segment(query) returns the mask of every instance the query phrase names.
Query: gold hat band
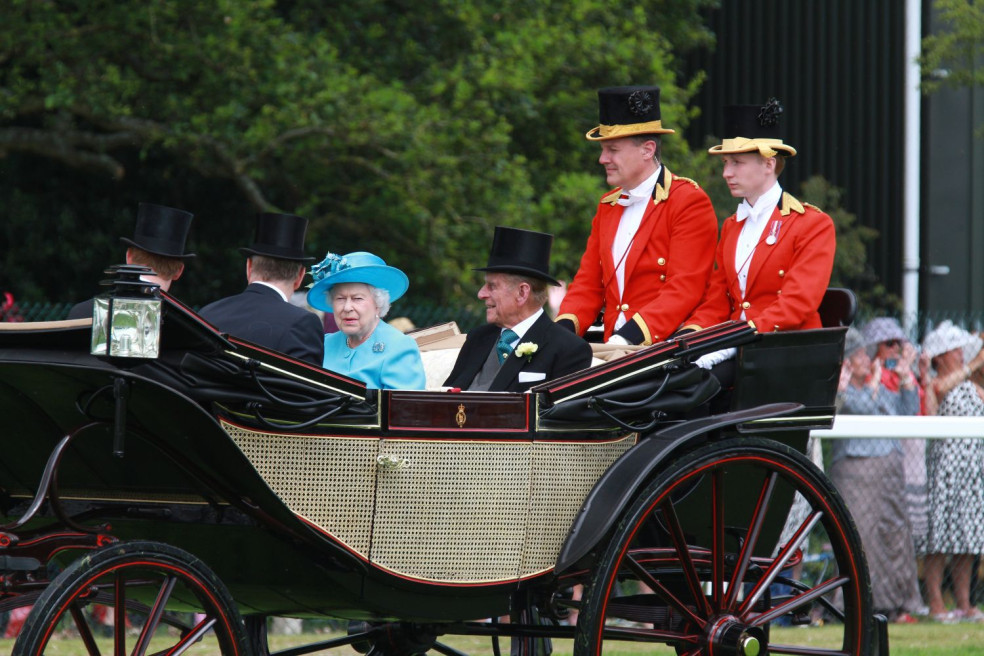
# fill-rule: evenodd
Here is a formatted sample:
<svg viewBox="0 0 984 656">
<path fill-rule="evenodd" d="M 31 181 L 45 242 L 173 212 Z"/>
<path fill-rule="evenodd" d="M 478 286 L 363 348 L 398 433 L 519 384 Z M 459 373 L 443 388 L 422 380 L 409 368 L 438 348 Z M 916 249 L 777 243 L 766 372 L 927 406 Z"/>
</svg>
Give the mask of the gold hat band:
<svg viewBox="0 0 984 656">
<path fill-rule="evenodd" d="M 637 123 L 622 125 L 606 125 L 602 124 L 591 130 L 586 133 L 586 137 L 591 140 L 595 140 L 610 139 L 641 134 L 673 134 L 675 130 L 663 128 L 660 120 L 642 123 Z"/>
<path fill-rule="evenodd" d="M 763 157 L 773 157 L 777 155 L 777 150 L 785 151 L 791 156 L 796 156 L 796 150 L 791 146 L 784 144 L 781 139 L 763 138 L 755 138 L 751 139 L 740 137 L 730 139 L 723 139 L 721 144 L 708 149 L 709 154 L 724 154 L 750 152 L 757 149 Z"/>
</svg>

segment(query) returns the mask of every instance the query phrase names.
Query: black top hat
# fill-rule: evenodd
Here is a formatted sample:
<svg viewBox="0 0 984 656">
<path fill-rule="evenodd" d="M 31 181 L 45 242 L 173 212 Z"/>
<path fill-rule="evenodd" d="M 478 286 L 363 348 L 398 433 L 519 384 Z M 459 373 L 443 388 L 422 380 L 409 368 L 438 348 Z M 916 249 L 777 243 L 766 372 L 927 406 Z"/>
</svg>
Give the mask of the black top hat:
<svg viewBox="0 0 984 656">
<path fill-rule="evenodd" d="M 147 203 L 139 203 L 137 218 L 133 239 L 121 237 L 121 242 L 129 246 L 136 247 L 153 254 L 180 259 L 187 259 L 195 257 L 195 253 L 184 253 L 185 243 L 194 214 L 179 209 Z"/>
<path fill-rule="evenodd" d="M 723 132 L 725 136 L 721 144 L 710 148 L 708 152 L 712 154 L 733 154 L 756 151 L 765 157 L 775 157 L 782 150 L 786 156 L 795 156 L 796 150 L 791 146 L 783 143 L 780 125 L 784 108 L 778 100 L 773 98 L 763 105 L 732 105 L 723 107 Z"/>
<path fill-rule="evenodd" d="M 599 103 L 599 125 L 585 134 L 589 140 L 604 140 L 644 134 L 672 134 L 675 130 L 663 128 L 660 116 L 660 88 L 655 86 L 627 86 L 600 89 L 598 93 Z"/>
<path fill-rule="evenodd" d="M 257 216 L 254 243 L 249 247 L 239 248 L 240 252 L 246 255 L 258 255 L 302 262 L 313 262 L 316 258 L 304 255 L 304 243 L 306 230 L 308 223 L 307 219 L 292 214 L 262 213 Z"/>
<path fill-rule="evenodd" d="M 496 226 L 487 266 L 474 269 L 478 271 L 512 273 L 544 280 L 553 285 L 559 285 L 559 282 L 549 275 L 549 260 L 553 236 L 549 234 L 520 229 Z"/>
</svg>

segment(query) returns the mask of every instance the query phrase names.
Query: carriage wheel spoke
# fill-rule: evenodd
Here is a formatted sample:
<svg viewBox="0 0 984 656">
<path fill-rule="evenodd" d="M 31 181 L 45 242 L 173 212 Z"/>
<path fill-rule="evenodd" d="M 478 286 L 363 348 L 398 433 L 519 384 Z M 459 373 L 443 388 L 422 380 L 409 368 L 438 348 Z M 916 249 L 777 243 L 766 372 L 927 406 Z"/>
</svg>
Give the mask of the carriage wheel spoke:
<svg viewBox="0 0 984 656">
<path fill-rule="evenodd" d="M 686 542 L 685 535 L 674 507 L 667 494 L 667 500 L 660 505 L 660 510 L 674 546 L 680 560 L 680 564 L 692 597 L 698 612 L 702 612 L 704 617 L 710 616 L 710 607 L 702 591 L 696 569 L 692 559 L 689 547 Z"/>
<path fill-rule="evenodd" d="M 133 654 L 135 656 L 144 656 L 152 638 L 157 629 L 160 624 L 161 618 L 172 593 L 174 587 L 177 582 L 176 578 L 172 576 L 167 578 L 161 586 L 154 604 L 151 608 L 137 641 Z"/>
<path fill-rule="evenodd" d="M 701 628 L 705 627 L 706 621 L 696 615 L 680 600 L 649 572 L 630 553 L 626 557 L 630 568 L 636 573 L 640 580 L 648 586 L 660 597 L 669 604 L 675 608 L 690 621 Z"/>
<path fill-rule="evenodd" d="M 843 650 L 827 649 L 817 647 L 813 647 L 794 645 L 788 645 L 769 643 L 769 654 L 786 654 L 804 656 L 851 656 L 851 654 Z"/>
<path fill-rule="evenodd" d="M 616 627 L 606 626 L 603 633 L 604 639 L 620 640 L 638 642 L 683 643 L 696 646 L 699 637 L 692 633 L 684 633 L 650 628 Z"/>
<path fill-rule="evenodd" d="M 126 656 L 125 642 L 126 624 L 126 581 L 123 573 L 117 573 L 114 577 L 114 656 Z"/>
<path fill-rule="evenodd" d="M 805 593 L 795 596 L 754 618 L 748 625 L 753 626 L 759 626 L 772 621 L 786 613 L 810 603 L 828 593 L 849 583 L 849 579 L 845 577 L 840 577 L 829 580 Z"/>
<path fill-rule="evenodd" d="M 778 476 L 776 472 L 771 472 L 765 479 L 762 486 L 748 531 L 740 552 L 736 567 L 730 582 L 725 608 L 732 609 L 736 603 L 741 584 L 747 571 L 758 540 L 771 499 Z"/>
<path fill-rule="evenodd" d="M 785 545 L 756 585 L 735 614 L 742 615 L 748 612 L 772 583 L 775 578 L 785 566 L 788 561 L 799 547 L 822 516 L 822 512 L 816 511 L 809 515 L 797 530 L 792 539 Z"/>
<path fill-rule="evenodd" d="M 722 608 L 722 586 L 724 578 L 724 553 L 725 549 L 724 538 L 724 489 L 723 470 L 715 469 L 711 475 L 711 506 L 712 546 L 711 550 L 712 566 L 711 585 L 712 583 L 711 602 L 714 610 L 719 612 Z"/>
<path fill-rule="evenodd" d="M 73 603 L 69 606 L 69 610 L 74 622 L 74 624 L 79 633 L 83 643 L 89 656 L 100 656 L 101 654 L 82 609 L 78 604 Z"/>
</svg>

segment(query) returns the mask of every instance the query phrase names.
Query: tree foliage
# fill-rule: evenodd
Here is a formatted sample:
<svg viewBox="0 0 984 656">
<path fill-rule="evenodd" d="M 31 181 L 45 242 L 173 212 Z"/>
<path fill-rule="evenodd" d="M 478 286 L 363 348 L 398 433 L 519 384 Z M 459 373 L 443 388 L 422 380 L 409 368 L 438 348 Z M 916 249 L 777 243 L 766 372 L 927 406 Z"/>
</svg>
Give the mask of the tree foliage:
<svg viewBox="0 0 984 656">
<path fill-rule="evenodd" d="M 326 3 L 321 0 L 139 0 L 8 0 L 0 30 L 0 183 L 8 202 L 0 235 L 0 284 L 14 288 L 22 299 L 72 300 L 91 294 L 101 269 L 123 257 L 117 237 L 129 235 L 138 201 L 170 204 L 196 213 L 190 246 L 200 257 L 174 291 L 195 305 L 235 291 L 243 285 L 243 265 L 235 248 L 249 243 L 256 210 L 288 211 L 310 218 L 309 252 L 372 250 L 411 275 L 411 301 L 470 303 L 478 280 L 470 269 L 484 263 L 494 224 L 529 227 L 555 233 L 554 263 L 559 276 L 572 276 L 598 196 L 605 191 L 596 150 L 582 135 L 597 123 L 596 88 L 645 82 L 661 86 L 663 123 L 678 129 L 663 151 L 672 168 L 686 174 L 705 160 L 679 137 L 694 111 L 687 104 L 702 79 L 680 79 L 678 55 L 713 42 L 698 14 L 717 0 L 658 0 L 618 5 L 597 0 L 484 2 L 473 0 L 367 0 L 357 3 Z"/>
<path fill-rule="evenodd" d="M 984 84 L 984 59 L 984 3 L 973 0 L 934 0 L 933 7 L 938 17 L 940 28 L 923 39 L 920 62 L 923 78 L 923 91 L 932 92 L 943 86 L 958 87 L 972 87 Z"/>
<path fill-rule="evenodd" d="M 843 190 L 833 186 L 823 176 L 815 175 L 803 182 L 798 197 L 820 208 L 832 218 L 837 236 L 837 248 L 830 285 L 836 287 L 843 287 L 853 290 L 858 297 L 859 305 L 864 311 L 877 313 L 886 312 L 894 313 L 901 309 L 901 300 L 896 296 L 889 294 L 872 269 L 866 258 L 866 245 L 877 238 L 879 231 L 858 223 L 855 215 L 842 207 Z"/>
</svg>

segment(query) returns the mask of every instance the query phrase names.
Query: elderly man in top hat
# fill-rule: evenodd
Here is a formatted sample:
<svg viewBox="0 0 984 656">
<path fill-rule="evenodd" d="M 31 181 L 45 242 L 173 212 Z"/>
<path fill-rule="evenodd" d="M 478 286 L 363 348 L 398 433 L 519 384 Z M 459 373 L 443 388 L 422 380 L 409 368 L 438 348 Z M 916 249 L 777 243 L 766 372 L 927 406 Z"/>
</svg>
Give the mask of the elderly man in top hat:
<svg viewBox="0 0 984 656">
<path fill-rule="evenodd" d="M 553 323 L 543 309 L 548 297 L 547 286 L 560 284 L 548 273 L 552 235 L 500 226 L 496 227 L 487 266 L 475 270 L 485 271 L 485 283 L 478 292 L 478 298 L 485 303 L 487 324 L 469 333 L 445 385 L 475 391 L 499 391 L 522 392 L 539 383 L 589 367 L 592 356 L 590 346 L 583 340 Z"/>
<path fill-rule="evenodd" d="M 179 209 L 147 203 L 139 203 L 133 239 L 119 238 L 127 247 L 125 258 L 127 264 L 147 266 L 155 272 L 142 278 L 147 281 L 156 284 L 165 292 L 170 290 L 171 284 L 183 274 L 186 260 L 194 258 L 195 253 L 185 253 L 185 243 L 193 217 L 191 213 Z M 69 320 L 92 317 L 93 302 L 91 298 L 72 306 L 68 316 Z"/>
<path fill-rule="evenodd" d="M 787 158 L 795 156 L 796 150 L 781 139 L 780 120 L 784 110 L 777 100 L 771 99 L 764 105 L 732 105 L 724 108 L 724 131 L 727 137 L 707 152 L 722 157 L 724 178 L 733 196 L 742 199 L 735 213 L 724 221 L 715 257 L 716 267 L 701 304 L 687 321 L 688 327 L 703 328 L 730 319 L 745 319 L 760 332 L 821 328 L 821 321 L 817 311 L 830 280 L 836 247 L 834 224 L 829 216 L 814 206 L 801 202 L 783 190 L 778 180 Z"/>
<path fill-rule="evenodd" d="M 708 196 L 694 181 L 672 174 L 661 161 L 661 135 L 675 132 L 661 124 L 658 86 L 634 86 L 601 89 L 598 93 L 600 124 L 586 134 L 586 138 L 601 143 L 599 163 L 604 166 L 608 184 L 616 187 L 601 198 L 578 271 L 561 304 L 557 323 L 582 335 L 604 310 L 604 339 L 610 343 L 646 345 L 663 340 L 678 329 L 700 301 L 710 274 L 717 235 L 717 218 Z"/>
<path fill-rule="evenodd" d="M 300 287 L 306 271 L 306 264 L 315 261 L 304 254 L 304 240 L 308 222 L 303 217 L 287 214 L 263 213 L 258 216 L 253 245 L 239 249 L 247 257 L 246 266 L 247 287 L 242 293 L 216 301 L 202 308 L 200 312 L 201 316 L 219 330 L 239 338 L 270 348 L 320 367 L 323 361 L 324 337 L 322 323 L 315 314 L 287 302 L 291 294 Z"/>
</svg>

